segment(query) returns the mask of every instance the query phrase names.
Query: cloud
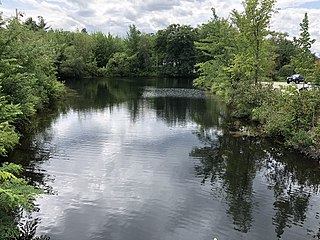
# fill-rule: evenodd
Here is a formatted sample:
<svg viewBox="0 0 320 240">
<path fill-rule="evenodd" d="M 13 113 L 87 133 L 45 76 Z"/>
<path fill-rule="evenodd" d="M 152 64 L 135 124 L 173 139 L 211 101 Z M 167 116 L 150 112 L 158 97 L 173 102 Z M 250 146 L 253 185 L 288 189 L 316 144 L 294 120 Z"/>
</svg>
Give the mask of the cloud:
<svg viewBox="0 0 320 240">
<path fill-rule="evenodd" d="M 27 15 L 25 17 L 36 17 L 40 15 L 54 28 L 69 30 L 86 27 L 89 32 L 100 31 L 107 33 L 109 32 L 115 35 L 125 36 L 128 29 L 129 25 L 134 24 L 143 32 L 155 32 L 160 29 L 164 28 L 173 23 L 187 24 L 195 27 L 201 24 L 209 21 L 212 15 L 211 8 L 214 7 L 218 15 L 225 18 L 229 17 L 231 11 L 235 9 L 242 11 L 243 8 L 241 0 L 124 0 L 120 2 L 117 0 L 94 0 L 90 1 L 84 0 L 48 0 L 44 1 L 40 0 L 2 0 L 1 10 L 5 17 L 14 16 L 16 7 Z M 313 47 L 314 51 L 320 52 L 320 31 L 317 29 L 320 24 L 320 5 L 318 0 L 278 0 L 276 6 L 279 10 L 272 19 L 272 29 L 278 31 L 289 33 L 290 37 L 298 36 L 300 28 L 299 24 L 303 18 L 305 12 L 308 12 L 310 23 L 310 32 L 317 41 Z"/>
<path fill-rule="evenodd" d="M 81 11 L 77 11 L 76 14 L 77 15 L 85 18 L 90 17 L 94 17 L 95 15 L 95 11 L 93 10 L 79 10 Z"/>
<path fill-rule="evenodd" d="M 156 11 L 156 12 L 165 10 L 169 10 L 173 8 L 174 6 L 178 6 L 180 3 L 180 1 L 178 0 L 165 0 L 167 1 L 159 0 L 146 0 L 148 1 L 144 1 L 144 3 L 140 6 L 142 10 L 152 11 Z"/>
</svg>

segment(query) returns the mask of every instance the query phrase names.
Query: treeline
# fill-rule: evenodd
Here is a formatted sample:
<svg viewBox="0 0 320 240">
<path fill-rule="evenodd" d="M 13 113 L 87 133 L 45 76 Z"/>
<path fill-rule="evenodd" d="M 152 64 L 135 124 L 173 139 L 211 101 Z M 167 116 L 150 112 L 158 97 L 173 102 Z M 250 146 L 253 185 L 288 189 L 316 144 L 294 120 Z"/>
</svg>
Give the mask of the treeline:
<svg viewBox="0 0 320 240">
<path fill-rule="evenodd" d="M 58 60 L 57 64 L 58 70 L 58 75 L 63 78 L 102 76 L 172 76 L 176 77 L 185 76 L 193 76 L 195 72 L 194 66 L 197 61 L 198 55 L 194 43 L 197 39 L 197 29 L 185 25 L 173 24 L 167 28 L 159 31 L 155 34 L 149 34 L 143 33 L 134 25 L 129 26 L 129 30 L 124 38 L 98 32 L 89 35 L 84 28 L 80 31 L 72 32 L 60 30 L 51 30 L 47 32 L 48 38 L 55 42 L 58 55 Z"/>
<path fill-rule="evenodd" d="M 171 24 L 166 28 L 153 33 L 143 33 L 134 25 L 130 25 L 125 37 L 116 36 L 99 32 L 89 34 L 85 28 L 74 32 L 49 29 L 44 19 L 40 17 L 36 20 L 29 18 L 20 24 L 35 32 L 43 32 L 45 39 L 49 40 L 55 50 L 57 73 L 59 77 L 64 78 L 103 76 L 171 76 L 176 77 L 206 75 L 202 70 L 209 67 L 212 72 L 223 78 L 246 78 L 254 73 L 256 81 L 262 78 L 276 80 L 282 80 L 296 72 L 305 74 L 302 64 L 307 65 L 314 62 L 317 57 L 311 54 L 309 46 L 302 46 L 298 39 L 289 40 L 287 33 L 270 32 L 264 25 L 260 25 L 261 19 L 252 27 L 249 22 L 241 22 L 242 14 L 234 11 L 229 19 L 220 18 L 213 8 L 213 16 L 210 21 L 195 28 L 187 25 Z M 266 17 L 267 11 L 260 8 L 260 12 L 250 18 Z M 301 48 L 307 48 L 310 54 L 306 60 L 302 58 L 306 55 L 301 54 Z M 207 82 L 203 84 L 199 78 L 196 84 L 200 86 L 205 85 L 211 85 Z M 276 1 L 264 1 L 265 5 L 272 5 Z M 266 18 L 269 22 L 271 14 Z M 227 71 L 220 71 L 226 67 Z M 250 1 L 256 3 L 260 1 Z"/>
<path fill-rule="evenodd" d="M 50 29 L 42 16 L 35 20 L 30 18 L 19 24 L 34 32 L 42 32 L 44 38 L 50 42 L 55 55 L 55 65 L 58 77 L 65 78 L 105 76 L 170 76 L 177 77 L 207 75 L 203 70 L 208 67 L 222 78 L 242 78 L 242 72 L 246 77 L 254 72 L 256 79 L 263 77 L 274 80 L 282 80 L 296 72 L 302 59 L 300 48 L 301 44 L 297 39 L 289 40 L 286 33 L 271 32 L 257 22 L 255 27 L 241 21 L 241 13 L 232 12 L 230 19 L 220 18 L 213 9 L 213 16 L 210 21 L 195 28 L 187 25 L 171 24 L 166 28 L 153 33 L 143 33 L 134 25 L 130 25 L 125 37 L 115 36 L 109 33 L 96 32 L 89 34 L 85 28 L 74 32 Z M 205 88 L 211 88 L 210 82 L 202 83 L 200 79 L 195 83 L 199 86 L 210 84 Z M 314 61 L 316 57 L 310 53 L 307 64 Z M 265 16 L 266 12 L 260 12 L 254 17 Z M 258 34 L 256 39 L 250 39 L 250 35 Z M 227 71 L 219 71 L 225 67 L 230 69 Z M 267 1 L 270 5 L 275 1 Z M 251 54 L 258 54 L 252 58 Z"/>
<path fill-rule="evenodd" d="M 153 34 L 147 34 L 142 32 L 134 25 L 129 26 L 129 30 L 124 38 L 99 32 L 88 34 L 85 28 L 80 31 L 72 32 L 61 30 L 48 30 L 47 37 L 56 43 L 56 48 L 58 56 L 57 62 L 58 74 L 61 78 L 72 77 L 111 76 L 169 76 L 174 77 L 193 76 L 197 76 L 198 67 L 194 67 L 198 63 L 208 60 L 213 57 L 216 59 L 220 58 L 227 63 L 233 55 L 238 41 L 236 38 L 237 29 L 231 26 L 227 20 L 220 19 L 215 14 L 211 21 L 196 28 L 185 25 L 173 24 Z M 293 41 L 288 40 L 287 35 L 282 33 L 272 33 L 272 37 L 269 40 L 268 56 L 274 60 L 273 68 L 269 70 L 269 77 L 273 79 L 282 79 L 294 72 L 294 68 L 291 62 L 292 57 L 298 54 L 298 48 Z M 213 41 L 216 45 L 215 50 L 207 49 L 203 43 L 208 43 Z M 40 24 L 30 24 L 30 20 L 24 23 L 28 25 L 33 29 L 38 29 Z"/>
<path fill-rule="evenodd" d="M 320 101 L 319 85 L 320 81 L 320 67 L 318 58 L 311 51 L 312 44 L 316 41 L 309 35 L 309 22 L 307 12 L 300 24 L 300 35 L 291 41 L 287 39 L 287 34 L 270 32 L 270 20 L 275 11 L 275 0 L 245 0 L 243 3 L 244 11 L 232 10 L 230 19 L 219 18 L 214 10 L 213 17 L 209 23 L 202 25 L 202 30 L 206 29 L 204 37 L 196 42 L 197 49 L 201 50 L 207 59 L 196 65 L 200 76 L 194 80 L 194 85 L 209 90 L 224 97 L 231 107 L 233 116 L 258 123 L 260 131 L 264 135 L 273 137 L 290 146 L 320 159 L 320 111 L 319 107 Z M 312 84 L 308 90 L 298 91 L 296 87 L 292 85 L 275 90 L 272 85 L 273 80 L 280 80 L 285 81 L 287 77 L 293 74 L 302 74 L 307 82 Z"/>
</svg>

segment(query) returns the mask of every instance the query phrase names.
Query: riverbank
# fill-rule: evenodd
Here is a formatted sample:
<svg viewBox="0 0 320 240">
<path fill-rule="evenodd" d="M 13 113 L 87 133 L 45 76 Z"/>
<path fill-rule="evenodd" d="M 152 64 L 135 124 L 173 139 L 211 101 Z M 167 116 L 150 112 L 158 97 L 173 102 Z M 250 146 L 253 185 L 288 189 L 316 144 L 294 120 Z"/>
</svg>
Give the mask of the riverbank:
<svg viewBox="0 0 320 240">
<path fill-rule="evenodd" d="M 53 106 L 57 100 L 63 96 L 65 91 L 63 83 L 59 82 L 56 77 L 58 56 L 54 42 L 48 39 L 48 34 L 43 30 L 34 30 L 14 19 L 3 20 L 0 29 L 0 74 L 0 158 L 4 157 L 18 145 L 21 137 L 27 128 L 31 127 L 32 118 L 41 111 L 46 111 Z M 38 190 L 29 181 L 23 180 L 20 176 L 22 170 L 21 166 L 10 164 L 0 164 L 0 239 L 22 239 L 22 231 L 18 224 L 24 213 L 33 211 L 34 203 L 37 194 L 43 192 Z M 8 159 L 7 162 L 13 162 L 12 159 Z"/>
<path fill-rule="evenodd" d="M 320 112 L 317 107 L 320 103 L 320 95 L 319 91 L 310 89 L 309 91 L 297 91 L 297 86 L 288 85 L 284 87 L 279 84 L 275 87 L 271 85 L 259 84 L 255 86 L 239 86 L 239 88 L 235 89 L 231 99 L 229 100 L 229 104 L 233 117 L 255 123 L 260 135 L 281 139 L 282 143 L 289 148 L 292 148 L 308 156 L 316 159 L 320 159 L 320 154 L 319 150 L 320 144 L 320 133 L 319 120 Z"/>
</svg>

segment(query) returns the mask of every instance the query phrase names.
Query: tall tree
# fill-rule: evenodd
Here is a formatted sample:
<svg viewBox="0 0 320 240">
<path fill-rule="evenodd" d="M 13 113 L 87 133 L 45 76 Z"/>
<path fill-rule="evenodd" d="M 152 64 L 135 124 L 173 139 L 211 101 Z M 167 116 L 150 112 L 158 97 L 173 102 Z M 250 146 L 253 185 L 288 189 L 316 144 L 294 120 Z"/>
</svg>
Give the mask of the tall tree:
<svg viewBox="0 0 320 240">
<path fill-rule="evenodd" d="M 130 25 L 129 28 L 129 32 L 127 32 L 127 37 L 125 40 L 127 47 L 127 52 L 131 55 L 135 54 L 138 50 L 139 40 L 140 42 L 141 36 L 142 34 L 140 30 L 139 31 L 135 25 Z"/>
<path fill-rule="evenodd" d="M 314 57 L 311 51 L 312 44 L 315 42 L 315 39 L 312 39 L 309 32 L 309 22 L 307 13 L 305 13 L 304 17 L 301 23 L 300 24 L 300 34 L 299 38 L 294 38 L 294 42 L 298 49 L 298 53 L 292 60 L 292 65 L 295 66 L 295 72 L 298 73 L 303 74 L 307 78 L 311 77 L 314 71 L 315 66 L 314 63 Z"/>
<path fill-rule="evenodd" d="M 94 52 L 94 58 L 95 58 L 97 62 L 97 66 L 100 68 L 106 67 L 107 63 L 114 53 L 119 52 L 123 52 L 124 50 L 124 42 L 122 38 L 112 36 L 109 32 L 107 36 L 101 32 L 97 32 L 92 35 L 93 38 L 95 43 Z"/>
<path fill-rule="evenodd" d="M 51 27 L 49 26 L 47 26 L 47 24 L 42 16 L 38 16 L 37 19 L 38 17 L 38 22 L 37 22 L 31 17 L 27 18 L 24 23 L 26 25 L 32 30 L 36 31 L 43 30 L 47 30 Z"/>
<path fill-rule="evenodd" d="M 158 65 L 162 70 L 161 72 L 166 75 L 176 76 L 191 75 L 194 69 L 194 65 L 196 62 L 196 50 L 194 42 L 197 40 L 197 30 L 191 27 L 186 25 L 172 24 L 163 30 L 159 30 L 156 36 L 155 48 L 157 53 Z"/>
<path fill-rule="evenodd" d="M 133 72 L 140 72 L 140 73 L 149 71 L 151 70 L 152 62 L 151 58 L 152 54 L 152 40 L 150 36 L 150 35 L 143 33 L 137 29 L 135 25 L 131 25 L 129 28 L 129 32 L 127 33 L 127 37 L 125 40 L 127 48 L 127 52 L 130 62 L 131 67 L 130 67 Z"/>
<path fill-rule="evenodd" d="M 277 78 L 284 79 L 288 76 L 294 74 L 294 66 L 291 65 L 291 59 L 296 55 L 297 49 L 297 48 L 293 42 L 287 38 L 289 34 L 285 33 L 283 33 L 275 32 L 271 34 L 271 38 L 268 39 L 273 49 L 272 53 L 275 55 L 275 63 L 273 75 L 273 78 Z"/>
<path fill-rule="evenodd" d="M 235 52 L 235 43 L 236 29 L 225 19 L 218 17 L 214 9 L 212 9 L 213 13 L 213 17 L 211 21 L 199 27 L 199 32 L 200 40 L 195 43 L 197 49 L 201 51 L 201 55 L 200 56 L 201 62 L 197 64 L 199 77 L 194 80 L 194 85 L 211 90 L 215 93 L 219 94 L 221 88 L 225 94 L 226 91 L 230 86 L 230 78 L 225 68 L 230 65 L 233 55 Z"/>
<path fill-rule="evenodd" d="M 234 74 L 241 78 L 245 78 L 252 81 L 257 84 L 261 77 L 267 74 L 270 69 L 271 62 L 268 56 L 266 36 L 270 33 L 269 28 L 271 16 L 275 12 L 274 7 L 276 0 L 243 0 L 244 12 L 240 13 L 236 10 L 232 10 L 231 19 L 235 26 L 238 28 L 239 32 L 237 43 L 238 43 L 238 52 L 234 59 L 233 65 L 230 70 Z"/>
<path fill-rule="evenodd" d="M 127 34 L 127 37 L 123 40 L 124 46 L 121 51 L 119 48 L 108 60 L 107 69 L 107 73 L 111 75 L 129 76 L 136 76 L 150 74 L 152 65 L 152 39 L 150 35 L 143 33 L 137 29 L 135 25 L 131 25 Z"/>
<path fill-rule="evenodd" d="M 91 35 L 81 32 L 62 32 L 57 31 L 56 34 L 58 35 L 62 35 L 65 42 L 63 45 L 61 53 L 61 59 L 59 69 L 59 74 L 64 77 L 73 77 L 94 76 L 97 72 L 97 68 L 96 63 L 94 59 L 94 40 Z"/>
</svg>

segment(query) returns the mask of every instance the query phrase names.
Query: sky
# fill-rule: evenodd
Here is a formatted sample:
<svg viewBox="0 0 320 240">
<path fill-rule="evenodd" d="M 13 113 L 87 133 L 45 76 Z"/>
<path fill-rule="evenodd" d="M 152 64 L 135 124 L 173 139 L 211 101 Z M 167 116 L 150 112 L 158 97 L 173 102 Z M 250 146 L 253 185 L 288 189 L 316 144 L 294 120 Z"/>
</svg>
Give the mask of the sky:
<svg viewBox="0 0 320 240">
<path fill-rule="evenodd" d="M 48 25 L 55 29 L 73 30 L 86 28 L 89 33 L 100 31 L 105 33 L 109 32 L 114 35 L 125 36 L 130 24 L 135 24 L 140 31 L 147 33 L 153 33 L 160 29 L 164 29 L 170 24 L 174 23 L 185 24 L 195 27 L 209 21 L 212 16 L 211 7 L 215 8 L 218 16 L 228 18 L 233 9 L 243 11 L 242 0 L 43 0 L 1 0 L 0 10 L 6 18 L 15 16 L 15 8 L 22 12 L 24 16 L 21 20 L 31 17 L 43 16 Z M 309 18 L 309 31 L 311 35 L 316 41 L 312 48 L 313 52 L 320 53 L 320 0 L 278 0 L 276 6 L 278 13 L 273 16 L 271 23 L 271 29 L 276 31 L 287 32 L 291 38 L 299 35 L 300 29 L 299 24 L 307 11 Z"/>
</svg>

